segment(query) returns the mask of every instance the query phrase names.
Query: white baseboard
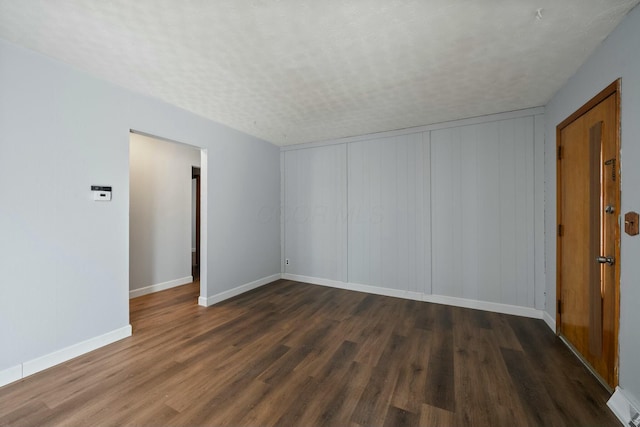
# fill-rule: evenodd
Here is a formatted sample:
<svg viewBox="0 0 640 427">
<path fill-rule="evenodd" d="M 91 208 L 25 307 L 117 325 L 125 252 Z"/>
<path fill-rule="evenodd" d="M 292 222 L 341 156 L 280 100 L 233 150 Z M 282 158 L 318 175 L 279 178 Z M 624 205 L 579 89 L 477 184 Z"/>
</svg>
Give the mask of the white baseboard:
<svg viewBox="0 0 640 427">
<path fill-rule="evenodd" d="M 448 305 L 483 310 L 487 311 L 533 318 L 539 319 L 543 319 L 543 311 L 533 308 L 483 301 L 448 296 L 427 294 L 419 292 L 408 291 L 332 280 L 285 273 L 281 277 L 284 279 L 343 289 L 414 300 Z"/>
<path fill-rule="evenodd" d="M 124 338 L 131 336 L 132 332 L 131 324 L 126 326 L 104 334 L 73 345 L 41 357 L 23 363 L 23 378 L 53 366 L 64 362 Z"/>
<path fill-rule="evenodd" d="M 22 365 L 16 365 L 18 366 L 11 367 L 7 369 L 0 371 L 0 387 L 11 383 L 19 380 L 23 378 L 22 371 Z"/>
<path fill-rule="evenodd" d="M 308 276 L 298 275 L 287 273 L 283 273 L 282 276 L 283 279 L 301 282 L 324 286 L 351 290 L 351 289 L 346 282 L 332 280 L 330 279 L 319 278 Z"/>
<path fill-rule="evenodd" d="M 423 293 L 406 291 L 369 285 L 346 282 L 314 277 L 285 273 L 281 277 L 284 279 L 330 287 L 369 293 L 373 294 L 423 301 Z"/>
<path fill-rule="evenodd" d="M 381 295 L 413 300 L 422 301 L 423 299 L 423 294 L 419 292 L 410 291 L 406 290 L 399 290 L 388 288 L 384 288 L 375 286 L 356 283 L 337 282 L 347 286 L 340 286 L 341 288 L 346 289 L 362 292 Z"/>
<path fill-rule="evenodd" d="M 616 387 L 615 391 L 607 403 L 607 405 L 620 421 L 626 426 L 630 424 L 632 417 L 640 412 L 640 405 L 634 402 L 632 402 L 628 395 L 620 387 Z"/>
<path fill-rule="evenodd" d="M 438 295 L 434 295 L 424 294 L 424 301 L 429 302 L 453 306 L 487 311 L 504 314 L 514 315 L 538 319 L 542 319 L 542 311 L 534 308 L 493 302 L 454 297 Z"/>
<path fill-rule="evenodd" d="M 132 332 L 131 324 L 107 333 L 87 340 L 23 363 L 19 365 L 0 372 L 0 387 L 51 367 L 82 355 L 127 337 L 131 336 Z"/>
<path fill-rule="evenodd" d="M 543 315 L 543 319 L 547 325 L 554 333 L 555 335 L 556 331 L 556 321 L 550 314 L 545 311 L 542 311 Z"/>
<path fill-rule="evenodd" d="M 129 297 L 130 299 L 134 298 L 148 294 L 161 291 L 193 282 L 193 276 L 188 276 L 181 278 L 157 284 L 152 285 L 137 289 L 131 290 L 129 293 Z"/>
<path fill-rule="evenodd" d="M 207 307 L 254 289 L 272 282 L 281 278 L 281 273 L 272 275 L 254 281 L 217 294 L 206 298 L 201 295 L 198 299 L 198 304 L 202 306 Z"/>
</svg>

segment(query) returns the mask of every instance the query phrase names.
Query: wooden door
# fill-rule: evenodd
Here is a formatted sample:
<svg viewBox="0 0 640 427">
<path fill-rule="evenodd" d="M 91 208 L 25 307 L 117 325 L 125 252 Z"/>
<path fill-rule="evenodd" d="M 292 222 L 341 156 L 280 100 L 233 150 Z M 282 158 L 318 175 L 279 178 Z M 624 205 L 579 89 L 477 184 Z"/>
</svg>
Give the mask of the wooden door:
<svg viewBox="0 0 640 427">
<path fill-rule="evenodd" d="M 557 127 L 558 155 L 558 244 L 557 287 L 558 305 L 557 326 L 558 332 L 579 354 L 601 380 L 613 388 L 618 384 L 617 368 L 619 289 L 620 194 L 619 155 L 619 81 L 616 81 Z"/>
</svg>

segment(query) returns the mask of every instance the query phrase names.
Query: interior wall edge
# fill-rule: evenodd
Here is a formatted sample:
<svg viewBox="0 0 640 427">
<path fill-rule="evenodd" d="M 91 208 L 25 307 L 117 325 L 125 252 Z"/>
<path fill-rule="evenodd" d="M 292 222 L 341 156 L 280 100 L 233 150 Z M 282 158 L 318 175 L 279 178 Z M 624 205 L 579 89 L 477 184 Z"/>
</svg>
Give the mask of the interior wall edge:
<svg viewBox="0 0 640 427">
<path fill-rule="evenodd" d="M 556 322 L 555 318 L 551 316 L 548 312 L 547 312 L 543 310 L 542 309 L 543 319 L 549 328 L 555 333 L 556 333 Z"/>
<path fill-rule="evenodd" d="M 535 308 L 542 310 L 546 310 L 546 294 L 547 290 L 546 273 L 545 242 L 546 238 L 545 233 L 545 125 L 545 115 L 542 113 L 534 116 L 534 213 L 534 280 Z M 555 320 L 553 329 L 555 332 Z"/>
<path fill-rule="evenodd" d="M 208 307 L 241 294 L 273 282 L 280 279 L 282 275 L 277 273 L 233 288 L 208 297 L 199 297 L 198 302 L 200 306 Z"/>
<path fill-rule="evenodd" d="M 13 366 L 0 371 L 0 387 L 4 386 L 17 381 L 23 378 L 22 371 L 22 364 L 18 364 L 20 365 Z"/>
</svg>

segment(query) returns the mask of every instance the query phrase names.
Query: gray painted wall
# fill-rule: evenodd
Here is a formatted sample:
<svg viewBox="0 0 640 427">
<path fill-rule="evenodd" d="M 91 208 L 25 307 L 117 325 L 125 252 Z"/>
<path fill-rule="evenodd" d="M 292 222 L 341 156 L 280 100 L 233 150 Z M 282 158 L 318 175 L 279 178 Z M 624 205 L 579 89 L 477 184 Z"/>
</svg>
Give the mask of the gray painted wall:
<svg viewBox="0 0 640 427">
<path fill-rule="evenodd" d="M 192 166 L 200 167 L 200 149 L 184 144 L 174 143 L 132 133 L 130 140 L 130 246 L 129 285 L 132 290 L 186 278 L 191 276 L 192 221 L 193 199 Z"/>
<path fill-rule="evenodd" d="M 209 274 L 205 297 L 280 272 L 278 205 L 280 190 L 279 149 L 271 144 L 156 100 L 120 88 L 41 55 L 0 40 L 0 237 L 0 371 L 80 342 L 126 326 L 129 322 L 128 308 L 129 234 L 129 129 L 205 148 L 208 154 L 208 170 L 203 185 L 208 193 L 208 255 L 206 261 Z M 113 201 L 94 203 L 89 189 L 92 184 L 113 186 Z"/>
<path fill-rule="evenodd" d="M 346 247 L 346 189 L 346 145 L 335 145 L 308 150 L 293 150 L 284 153 L 285 195 L 285 257 L 291 264 L 284 266 L 285 273 L 345 281 L 347 276 Z"/>
<path fill-rule="evenodd" d="M 555 226 L 556 222 L 556 163 L 555 154 L 557 125 L 617 78 L 622 77 L 621 101 L 622 105 L 621 122 L 621 173 L 622 199 L 621 214 L 631 210 L 640 211 L 640 167 L 640 110 L 640 8 L 636 6 L 569 81 L 560 89 L 547 106 L 545 111 L 546 127 L 545 172 L 546 179 L 545 202 L 547 289 L 547 313 L 555 318 L 556 268 Z M 621 260 L 620 332 L 619 336 L 620 352 L 619 382 L 626 394 L 638 404 L 640 400 L 640 338 L 638 334 L 640 315 L 637 304 L 640 299 L 640 262 L 640 236 L 631 237 L 623 233 L 621 241 Z"/>
</svg>

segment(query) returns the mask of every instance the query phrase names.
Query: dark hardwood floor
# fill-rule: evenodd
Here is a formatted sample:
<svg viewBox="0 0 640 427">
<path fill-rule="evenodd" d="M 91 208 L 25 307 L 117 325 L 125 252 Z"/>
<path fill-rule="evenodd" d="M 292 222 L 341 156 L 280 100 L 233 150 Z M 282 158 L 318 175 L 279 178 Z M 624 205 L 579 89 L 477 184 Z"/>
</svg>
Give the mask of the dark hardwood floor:
<svg viewBox="0 0 640 427">
<path fill-rule="evenodd" d="M 620 425 L 606 407 L 607 393 L 542 321 L 454 307 L 365 294 L 281 280 L 206 309 L 197 305 L 198 282 L 131 300 L 133 336 L 0 389 L 0 426 L 112 426 L 135 425 L 162 426 L 318 426 L 613 426 Z"/>
</svg>

